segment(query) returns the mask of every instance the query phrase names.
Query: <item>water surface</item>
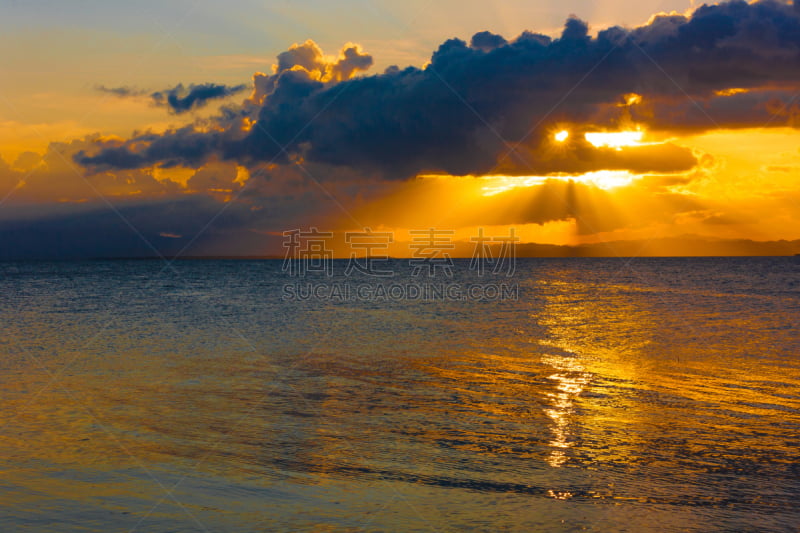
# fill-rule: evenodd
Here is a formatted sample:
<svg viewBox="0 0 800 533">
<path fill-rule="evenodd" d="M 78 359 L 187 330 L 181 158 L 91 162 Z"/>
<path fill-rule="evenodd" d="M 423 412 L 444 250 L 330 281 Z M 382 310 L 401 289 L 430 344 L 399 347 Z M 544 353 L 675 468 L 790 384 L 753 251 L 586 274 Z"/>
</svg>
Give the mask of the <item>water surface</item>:
<svg viewBox="0 0 800 533">
<path fill-rule="evenodd" d="M 286 275 L 277 261 L 127 261 L 0 264 L 0 471 L 0 529 L 51 531 L 174 531 L 261 530 L 365 531 L 536 530 L 658 531 L 798 530 L 800 485 L 800 261 L 796 258 L 677 259 L 520 259 L 511 282 L 519 286 L 519 299 L 506 301 L 282 300 L 285 284 L 299 281 Z M 377 283 L 374 279 L 344 276 L 338 263 L 333 278 L 309 277 L 313 283 Z M 450 282 L 485 284 L 460 261 Z M 393 278 L 380 283 L 417 283 L 400 263 Z"/>
</svg>

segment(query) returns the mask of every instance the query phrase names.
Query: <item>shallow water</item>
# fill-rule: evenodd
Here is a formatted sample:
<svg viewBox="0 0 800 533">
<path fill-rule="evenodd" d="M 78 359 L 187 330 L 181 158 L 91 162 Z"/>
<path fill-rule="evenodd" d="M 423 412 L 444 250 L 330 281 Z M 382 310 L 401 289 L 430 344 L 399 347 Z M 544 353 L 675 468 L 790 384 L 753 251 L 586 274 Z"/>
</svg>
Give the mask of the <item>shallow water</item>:
<svg viewBox="0 0 800 533">
<path fill-rule="evenodd" d="M 282 300 L 285 285 L 299 282 L 281 271 L 280 261 L 133 261 L 0 264 L 0 401 L 0 530 L 30 528 L 41 531 L 164 531 L 263 530 L 365 531 L 534 530 L 661 531 L 798 530 L 800 485 L 800 258 L 669 259 L 519 259 L 514 277 L 501 282 L 518 285 L 518 300 Z M 302 283 L 419 283 L 399 261 L 392 280 L 345 277 L 338 262 L 333 278 L 308 277 Z M 457 261 L 453 283 L 485 283 Z"/>
</svg>

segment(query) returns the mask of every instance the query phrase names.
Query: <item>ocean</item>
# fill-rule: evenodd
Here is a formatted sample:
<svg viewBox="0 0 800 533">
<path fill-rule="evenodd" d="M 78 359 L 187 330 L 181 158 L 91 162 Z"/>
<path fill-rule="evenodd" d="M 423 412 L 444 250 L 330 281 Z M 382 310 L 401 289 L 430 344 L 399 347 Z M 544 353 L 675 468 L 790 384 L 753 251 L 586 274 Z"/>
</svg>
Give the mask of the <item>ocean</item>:
<svg viewBox="0 0 800 533">
<path fill-rule="evenodd" d="M 0 262 L 0 402 L 0 531 L 545 531 L 799 531 L 800 508 L 800 257 L 764 258 L 517 259 L 513 271 L 479 272 L 463 259 L 425 273 L 398 259 L 382 266 L 384 275 L 347 270 L 347 261 L 333 261 L 330 271 L 297 272 L 280 261 L 230 260 L 42 262 Z"/>
</svg>

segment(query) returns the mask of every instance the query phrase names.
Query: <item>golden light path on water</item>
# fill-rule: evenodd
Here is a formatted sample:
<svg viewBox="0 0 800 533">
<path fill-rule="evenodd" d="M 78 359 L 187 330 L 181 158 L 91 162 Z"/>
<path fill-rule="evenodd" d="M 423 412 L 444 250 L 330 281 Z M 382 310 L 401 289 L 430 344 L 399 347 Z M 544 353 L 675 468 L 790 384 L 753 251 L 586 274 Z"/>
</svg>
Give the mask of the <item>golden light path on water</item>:
<svg viewBox="0 0 800 533">
<path fill-rule="evenodd" d="M 552 407 L 545 409 L 545 413 L 553 420 L 552 430 L 554 437 L 550 442 L 552 449 L 547 460 L 551 467 L 561 467 L 567 460 L 566 449 L 573 445 L 570 433 L 570 427 L 574 413 L 574 403 L 589 382 L 591 376 L 576 358 L 567 356 L 563 357 L 548 356 L 543 358 L 543 362 L 552 365 L 558 372 L 547 377 L 556 384 L 556 391 L 547 394 L 552 400 Z"/>
</svg>

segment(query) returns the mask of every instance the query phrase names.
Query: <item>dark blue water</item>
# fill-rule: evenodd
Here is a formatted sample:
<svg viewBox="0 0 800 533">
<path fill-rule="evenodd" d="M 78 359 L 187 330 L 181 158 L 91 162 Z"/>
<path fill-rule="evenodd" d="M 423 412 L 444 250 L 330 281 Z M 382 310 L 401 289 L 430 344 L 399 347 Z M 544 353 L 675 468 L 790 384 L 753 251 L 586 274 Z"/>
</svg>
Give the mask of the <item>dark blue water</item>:
<svg viewBox="0 0 800 533">
<path fill-rule="evenodd" d="M 333 276 L 288 277 L 278 261 L 135 261 L 0 264 L 0 402 L 0 531 L 216 531 L 241 530 L 378 531 L 531 530 L 663 531 L 798 530 L 800 485 L 800 260 L 795 258 L 677 259 L 520 259 L 513 277 L 479 277 L 458 261 L 451 277 L 419 278 L 399 260 L 390 279 L 343 274 L 344 263 L 336 263 Z M 408 288 L 427 286 L 433 296 L 412 298 Z M 504 299 L 491 292 L 502 285 L 510 290 Z M 363 292 L 345 298 L 346 287 Z"/>
</svg>

